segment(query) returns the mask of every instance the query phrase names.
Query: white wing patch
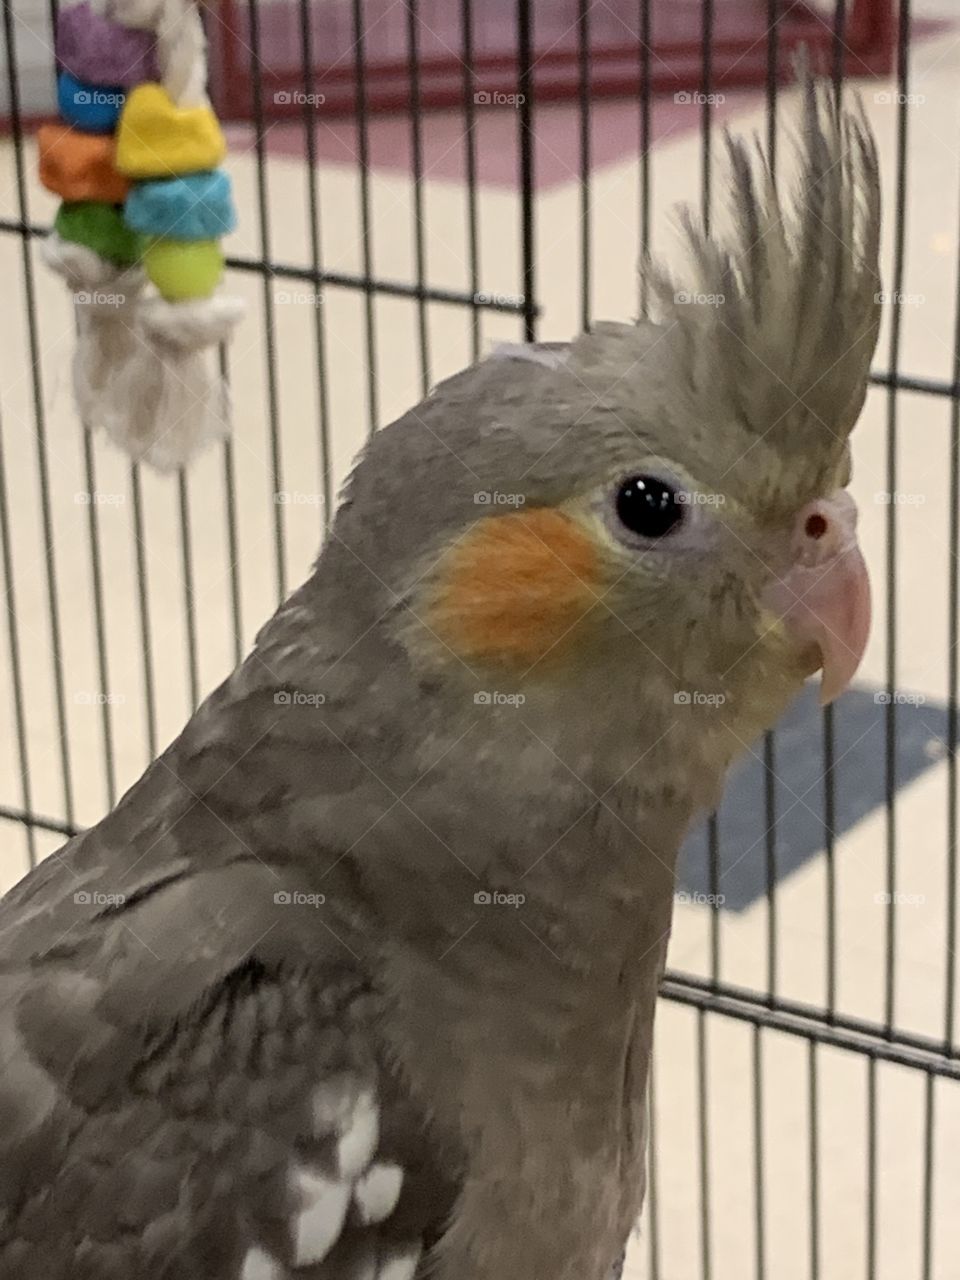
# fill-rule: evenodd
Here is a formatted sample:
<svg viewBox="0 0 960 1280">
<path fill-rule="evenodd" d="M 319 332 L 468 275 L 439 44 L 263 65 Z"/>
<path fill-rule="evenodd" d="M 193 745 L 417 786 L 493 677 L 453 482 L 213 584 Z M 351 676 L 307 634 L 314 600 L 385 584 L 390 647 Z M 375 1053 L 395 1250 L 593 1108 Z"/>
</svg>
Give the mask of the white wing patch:
<svg viewBox="0 0 960 1280">
<path fill-rule="evenodd" d="M 331 1179 L 312 1174 L 309 1170 L 301 1168 L 295 1174 L 296 1188 L 303 1206 L 296 1220 L 295 1231 L 295 1265 L 300 1267 L 321 1262 L 341 1233 L 353 1189 L 351 1182 Z"/>
<path fill-rule="evenodd" d="M 377 1280 L 413 1280 L 420 1255 L 420 1246 L 411 1249 L 393 1252 L 382 1264 L 377 1274 Z"/>
<path fill-rule="evenodd" d="M 374 1090 L 353 1077 L 342 1076 L 319 1087 L 310 1099 L 309 1137 L 328 1152 L 312 1158 L 301 1150 L 292 1163 L 289 1178 L 290 1225 L 288 1246 L 280 1250 L 283 1256 L 273 1256 L 260 1242 L 252 1244 L 243 1260 L 237 1280 L 288 1280 L 301 1269 L 322 1263 L 342 1239 L 347 1250 L 355 1249 L 359 1239 L 363 1260 L 361 1273 L 349 1272 L 357 1280 L 413 1280 L 422 1249 L 419 1241 L 400 1247 L 380 1241 L 376 1226 L 389 1218 L 398 1205 L 404 1181 L 404 1168 L 393 1162 L 375 1160 L 380 1137 L 380 1110 Z M 364 1237 L 369 1234 L 369 1252 Z"/>
<path fill-rule="evenodd" d="M 283 1268 L 259 1248 L 253 1248 L 246 1254 L 239 1280 L 283 1280 Z"/>
<path fill-rule="evenodd" d="M 359 1176 L 369 1165 L 375 1153 L 379 1137 L 379 1110 L 371 1091 L 364 1091 L 356 1099 L 353 1107 L 342 1124 L 341 1133 L 337 1151 L 339 1168 L 343 1177 L 353 1179 Z"/>
<path fill-rule="evenodd" d="M 390 1163 L 378 1163 L 373 1165 L 357 1183 L 354 1190 L 354 1198 L 361 1218 L 364 1223 L 377 1223 L 384 1220 L 396 1207 L 403 1181 L 403 1171 L 398 1165 Z"/>
</svg>

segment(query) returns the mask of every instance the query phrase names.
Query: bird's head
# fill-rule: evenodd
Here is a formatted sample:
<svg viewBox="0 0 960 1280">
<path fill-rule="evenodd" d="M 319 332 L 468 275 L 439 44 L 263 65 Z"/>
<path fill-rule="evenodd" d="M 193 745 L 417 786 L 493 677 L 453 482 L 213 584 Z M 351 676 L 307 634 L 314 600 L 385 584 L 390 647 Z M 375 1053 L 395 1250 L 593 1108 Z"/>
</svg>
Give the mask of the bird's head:
<svg viewBox="0 0 960 1280">
<path fill-rule="evenodd" d="M 379 584 L 377 610 L 422 671 L 487 690 L 537 691 L 558 708 L 581 699 L 609 718 L 612 701 L 624 717 L 662 727 L 670 717 L 694 716 L 723 759 L 774 721 L 807 677 L 821 667 L 823 699 L 833 699 L 851 679 L 866 646 L 870 591 L 855 532 L 848 437 L 863 403 L 878 327 L 878 177 L 874 143 L 861 116 L 837 107 L 829 90 L 807 85 L 797 185 L 789 203 L 779 196 L 762 152 L 728 139 L 734 228 L 725 240 L 714 239 L 688 215 L 684 224 L 696 272 L 681 284 L 654 263 L 644 268 L 653 317 L 636 324 L 604 324 L 571 344 L 508 348 L 439 386 L 428 399 L 373 439 L 351 482 L 334 530 L 347 563 Z"/>
</svg>

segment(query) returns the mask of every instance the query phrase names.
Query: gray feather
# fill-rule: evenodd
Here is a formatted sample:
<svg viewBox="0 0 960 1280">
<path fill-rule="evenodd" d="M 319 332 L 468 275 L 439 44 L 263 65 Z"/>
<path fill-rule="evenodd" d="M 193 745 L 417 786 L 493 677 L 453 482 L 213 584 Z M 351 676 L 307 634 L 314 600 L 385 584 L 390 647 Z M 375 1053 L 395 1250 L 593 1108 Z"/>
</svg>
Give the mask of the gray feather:
<svg viewBox="0 0 960 1280">
<path fill-rule="evenodd" d="M 733 229 L 727 237 L 715 237 L 689 209 L 681 217 L 694 268 L 691 279 L 681 282 L 656 263 L 646 264 L 647 285 L 656 302 L 659 323 L 678 330 L 674 363 L 697 352 L 695 379 L 710 383 L 720 413 L 726 412 L 787 455 L 798 457 L 836 448 L 848 436 L 862 404 L 879 325 L 879 177 L 875 145 L 859 105 L 850 111 L 837 102 L 829 86 L 805 79 L 799 175 L 790 201 L 783 200 L 762 149 L 727 135 Z M 678 296 L 722 298 L 723 302 L 677 302 Z"/>
</svg>

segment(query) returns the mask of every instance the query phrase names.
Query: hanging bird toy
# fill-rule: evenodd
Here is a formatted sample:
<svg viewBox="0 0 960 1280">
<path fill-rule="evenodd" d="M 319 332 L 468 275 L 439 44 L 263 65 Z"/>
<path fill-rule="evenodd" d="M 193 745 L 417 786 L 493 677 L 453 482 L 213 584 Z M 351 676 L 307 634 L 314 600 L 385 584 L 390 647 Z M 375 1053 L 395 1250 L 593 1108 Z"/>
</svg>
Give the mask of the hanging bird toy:
<svg viewBox="0 0 960 1280">
<path fill-rule="evenodd" d="M 204 444 L 228 431 L 228 391 L 215 363 L 213 347 L 229 338 L 243 312 L 242 303 L 220 291 L 225 264 L 219 241 L 237 226 L 230 179 L 222 167 L 227 145 L 206 93 L 207 70 L 203 26 L 194 0 L 83 0 L 60 11 L 57 34 L 59 123 L 42 126 L 38 136 L 41 181 L 63 201 L 43 250 L 48 264 L 66 280 L 74 296 L 78 334 L 73 366 L 75 398 L 85 428 L 102 428 L 130 455 L 165 471 L 180 467 Z"/>
</svg>

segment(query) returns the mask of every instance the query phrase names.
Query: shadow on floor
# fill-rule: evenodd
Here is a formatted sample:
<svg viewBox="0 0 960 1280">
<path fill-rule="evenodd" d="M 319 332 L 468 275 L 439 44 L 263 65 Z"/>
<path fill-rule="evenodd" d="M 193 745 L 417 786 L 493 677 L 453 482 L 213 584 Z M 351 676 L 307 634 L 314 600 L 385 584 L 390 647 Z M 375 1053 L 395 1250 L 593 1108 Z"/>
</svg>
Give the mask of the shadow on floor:
<svg viewBox="0 0 960 1280">
<path fill-rule="evenodd" d="M 718 850 L 712 874 L 708 823 L 696 828 L 681 850 L 679 887 L 692 894 L 723 894 L 725 910 L 741 911 L 767 892 L 769 832 L 772 826 L 774 838 L 773 879 L 778 882 L 824 851 L 828 842 L 827 803 L 832 779 L 833 831 L 837 839 L 881 805 L 886 799 L 886 753 L 888 708 L 883 690 L 852 689 L 836 705 L 833 712 L 833 766 L 828 769 L 824 715 L 818 703 L 815 684 L 807 687 L 774 731 L 772 772 L 767 769 L 762 741 L 732 772 L 717 818 Z M 904 787 L 946 754 L 947 707 L 930 701 L 898 701 L 894 709 L 896 724 L 896 787 Z M 767 810 L 768 775 L 773 780 L 773 824 Z M 899 694 L 900 699 L 919 698 L 923 695 Z"/>
</svg>

